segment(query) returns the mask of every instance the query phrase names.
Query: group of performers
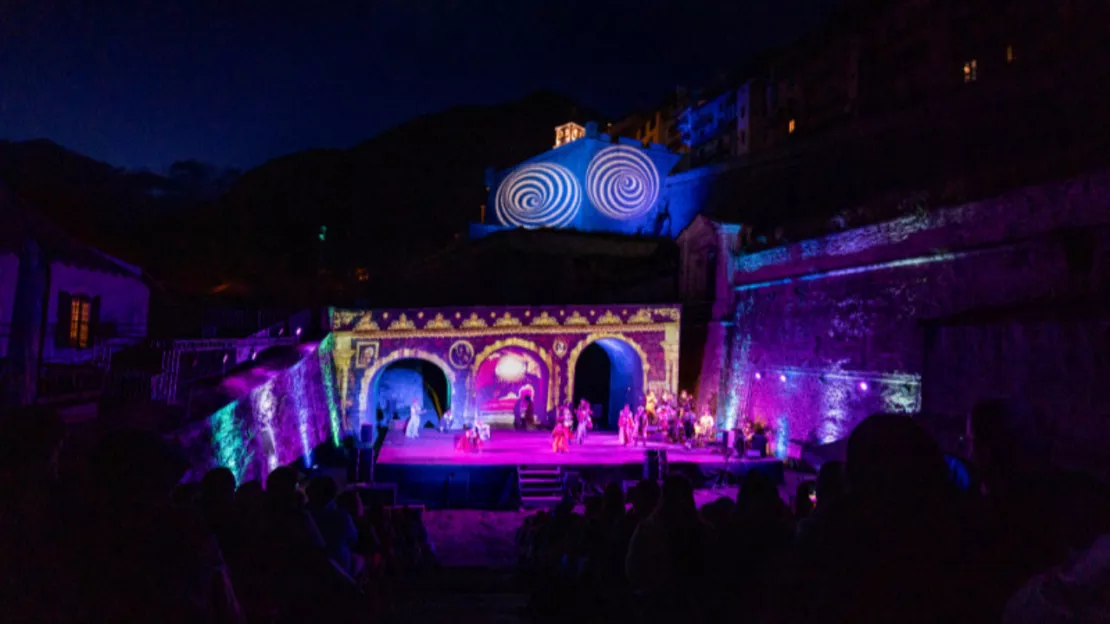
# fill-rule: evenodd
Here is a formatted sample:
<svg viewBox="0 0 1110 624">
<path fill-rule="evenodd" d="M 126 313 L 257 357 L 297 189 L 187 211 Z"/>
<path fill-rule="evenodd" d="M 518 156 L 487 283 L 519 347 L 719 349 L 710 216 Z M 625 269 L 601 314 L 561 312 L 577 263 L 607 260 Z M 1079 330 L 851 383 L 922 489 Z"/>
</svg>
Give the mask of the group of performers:
<svg viewBox="0 0 1110 624">
<path fill-rule="evenodd" d="M 552 432 L 552 450 L 556 453 L 564 453 L 569 452 L 570 439 L 573 437 L 578 445 L 584 444 L 589 430 L 593 429 L 593 412 L 587 400 L 583 398 L 576 409 L 572 411 L 568 403 L 559 408 Z"/>
<path fill-rule="evenodd" d="M 660 400 L 653 392 L 649 392 L 642 404 L 633 412 L 630 405 L 626 404 L 622 410 L 618 419 L 619 441 L 621 445 L 646 445 L 650 426 L 660 433 L 664 442 L 694 446 L 701 446 L 711 441 L 716 433 L 715 420 L 708 405 L 704 406 L 700 416 L 695 412 L 692 396 L 683 391 L 676 398 L 671 392 L 664 392 Z"/>
<path fill-rule="evenodd" d="M 703 407 L 699 416 L 693 406 L 693 398 L 684 390 L 677 396 L 665 391 L 659 397 L 651 390 L 634 411 L 629 403 L 624 406 L 618 417 L 618 439 L 622 446 L 646 445 L 650 431 L 658 432 L 663 442 L 684 445 L 689 448 L 706 446 L 712 443 L 717 435 L 716 420 L 707 404 Z M 572 440 L 578 445 L 585 444 L 590 430 L 594 429 L 593 410 L 584 397 L 573 411 L 569 403 L 558 407 L 551 434 L 552 450 L 556 454 L 569 453 Z M 727 446 L 743 454 L 767 455 L 769 434 L 764 424 L 745 420 L 737 423 L 736 429 L 730 433 Z M 471 423 L 464 423 L 463 432 L 456 444 L 456 450 L 464 452 L 479 452 L 489 437 L 490 428 L 476 415 Z M 405 428 L 405 437 L 418 438 L 424 411 L 420 401 L 413 401 Z M 531 396 L 514 410 L 514 426 L 519 430 L 526 428 L 532 414 Z M 454 419 L 448 409 L 441 418 L 441 431 L 449 431 Z"/>
</svg>

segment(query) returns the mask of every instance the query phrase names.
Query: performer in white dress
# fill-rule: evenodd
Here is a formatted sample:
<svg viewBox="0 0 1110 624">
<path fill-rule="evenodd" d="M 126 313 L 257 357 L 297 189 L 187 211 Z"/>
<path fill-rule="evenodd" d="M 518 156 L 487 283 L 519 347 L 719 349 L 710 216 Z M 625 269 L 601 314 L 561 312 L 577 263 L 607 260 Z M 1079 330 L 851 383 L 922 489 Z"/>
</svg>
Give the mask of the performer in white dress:
<svg viewBox="0 0 1110 624">
<path fill-rule="evenodd" d="M 588 430 L 593 428 L 592 415 L 592 410 L 586 399 L 582 399 L 577 410 L 577 414 L 578 420 L 576 432 L 576 443 L 582 445 L 586 439 Z"/>
<path fill-rule="evenodd" d="M 418 438 L 421 421 L 421 416 L 423 412 L 421 408 L 420 401 L 416 400 L 410 405 L 410 416 L 406 425 L 405 432 L 405 436 L 409 438 Z"/>
</svg>

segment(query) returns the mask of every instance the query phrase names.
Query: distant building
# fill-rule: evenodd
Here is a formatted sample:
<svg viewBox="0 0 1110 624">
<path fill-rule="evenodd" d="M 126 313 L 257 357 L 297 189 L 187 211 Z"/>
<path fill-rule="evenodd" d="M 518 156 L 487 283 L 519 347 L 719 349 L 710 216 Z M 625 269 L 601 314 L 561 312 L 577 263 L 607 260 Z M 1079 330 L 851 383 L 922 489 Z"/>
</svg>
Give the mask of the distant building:
<svg viewBox="0 0 1110 624">
<path fill-rule="evenodd" d="M 6 403 L 23 404 L 47 402 L 66 403 L 97 398 L 103 386 L 105 370 L 113 349 L 141 341 L 146 335 L 150 293 L 141 270 L 77 241 L 12 195 L 6 188 L 0 185 L 0 214 L 4 215 L 5 227 L 0 233 L 0 381 Z"/>
<path fill-rule="evenodd" d="M 555 128 L 555 140 L 554 149 L 566 144 L 585 137 L 586 133 L 585 127 L 573 122 L 568 122 Z"/>
<path fill-rule="evenodd" d="M 613 136 L 635 139 L 645 147 L 655 144 L 662 145 L 672 152 L 679 153 L 686 151 L 678 125 L 678 115 L 686 106 L 688 97 L 684 90 L 678 89 L 675 94 L 667 97 L 660 105 L 648 110 L 637 112 L 609 125 L 607 132 Z"/>
</svg>

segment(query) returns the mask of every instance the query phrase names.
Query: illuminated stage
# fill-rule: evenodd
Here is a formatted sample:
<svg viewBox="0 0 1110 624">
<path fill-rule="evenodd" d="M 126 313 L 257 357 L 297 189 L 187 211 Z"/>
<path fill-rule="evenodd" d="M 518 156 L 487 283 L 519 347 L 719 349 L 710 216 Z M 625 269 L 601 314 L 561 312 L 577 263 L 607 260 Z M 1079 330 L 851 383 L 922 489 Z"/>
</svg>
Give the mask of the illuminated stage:
<svg viewBox="0 0 1110 624">
<path fill-rule="evenodd" d="M 673 445 L 652 442 L 646 447 L 621 446 L 615 433 L 592 433 L 584 446 L 572 445 L 568 454 L 552 453 L 550 432 L 540 430 L 527 432 L 495 431 L 480 453 L 463 453 L 454 451 L 454 442 L 459 433 L 446 433 L 425 429 L 417 440 L 390 434 L 383 443 L 378 457 L 375 481 L 397 484 L 399 500 L 404 503 L 422 504 L 434 507 L 487 508 L 516 508 L 519 504 L 517 481 L 517 466 L 556 466 L 588 483 L 601 487 L 610 482 L 640 480 L 644 475 L 645 449 L 666 450 L 669 471 L 689 476 L 696 486 L 707 486 L 726 472 L 736 478 L 753 469 L 766 473 L 777 482 L 782 482 L 783 464 L 776 459 L 744 460 L 733 457 L 727 462 L 724 455 L 703 449 L 687 449 Z"/>
</svg>

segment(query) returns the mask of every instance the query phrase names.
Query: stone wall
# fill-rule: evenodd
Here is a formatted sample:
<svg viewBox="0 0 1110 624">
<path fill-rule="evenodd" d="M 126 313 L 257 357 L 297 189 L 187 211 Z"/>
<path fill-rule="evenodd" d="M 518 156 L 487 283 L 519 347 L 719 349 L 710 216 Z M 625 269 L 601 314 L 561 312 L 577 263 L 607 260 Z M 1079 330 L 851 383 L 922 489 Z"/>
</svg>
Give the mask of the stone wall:
<svg viewBox="0 0 1110 624">
<path fill-rule="evenodd" d="M 722 406 L 727 412 L 784 426 L 793 440 L 831 441 L 846 436 L 860 419 L 875 411 L 917 411 L 921 406 L 921 384 L 953 385 L 951 378 L 922 379 L 927 352 L 922 322 L 981 308 L 1007 308 L 1035 300 L 1055 300 L 1083 294 L 1105 293 L 1110 279 L 1107 257 L 1110 247 L 1110 174 L 1098 173 L 1055 184 L 1024 189 L 984 201 L 929 212 L 740 257 L 735 261 L 735 322 L 723 368 L 728 372 Z M 968 408 L 976 388 L 966 387 L 960 404 L 945 405 L 948 411 Z M 1014 370 L 1039 356 L 1032 351 L 1012 354 Z"/>
</svg>

